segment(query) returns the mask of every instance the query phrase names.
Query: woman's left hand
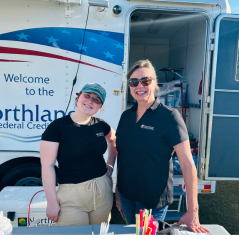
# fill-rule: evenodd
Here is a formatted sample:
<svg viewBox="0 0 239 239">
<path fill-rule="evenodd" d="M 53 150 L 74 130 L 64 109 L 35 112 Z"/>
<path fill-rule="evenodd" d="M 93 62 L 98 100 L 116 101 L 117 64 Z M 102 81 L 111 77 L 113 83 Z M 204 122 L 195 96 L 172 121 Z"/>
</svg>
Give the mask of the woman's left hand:
<svg viewBox="0 0 239 239">
<path fill-rule="evenodd" d="M 183 224 L 186 224 L 189 230 L 194 232 L 197 233 L 210 233 L 210 231 L 200 225 L 198 214 L 198 212 L 193 212 L 187 211 L 181 218 L 179 221 L 180 222 L 175 223 L 175 225 L 179 226 Z"/>
<path fill-rule="evenodd" d="M 112 178 L 113 168 L 111 166 L 107 165 L 106 166 L 107 169 L 106 176 L 109 176 L 107 177 L 111 179 Z"/>
</svg>

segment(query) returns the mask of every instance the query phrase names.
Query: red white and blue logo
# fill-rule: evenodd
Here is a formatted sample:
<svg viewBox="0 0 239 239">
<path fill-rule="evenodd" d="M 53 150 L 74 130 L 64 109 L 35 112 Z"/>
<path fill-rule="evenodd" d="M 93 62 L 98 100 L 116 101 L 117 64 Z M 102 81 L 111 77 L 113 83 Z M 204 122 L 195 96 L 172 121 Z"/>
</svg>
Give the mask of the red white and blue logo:
<svg viewBox="0 0 239 239">
<path fill-rule="evenodd" d="M 111 63 L 121 66 L 123 60 L 124 42 L 124 34 L 120 33 L 104 31 L 91 30 L 87 29 L 88 30 L 73 28 L 50 27 L 48 28 L 38 28 L 28 29 L 6 33 L 0 35 L 0 40 L 22 42 L 36 44 L 51 47 L 57 48 L 63 50 L 81 54 L 87 56 Z M 76 59 L 64 57 L 65 56 L 40 51 L 18 48 L 0 46 L 0 53 L 9 54 L 16 54 L 29 55 L 53 58 L 58 59 L 70 61 L 78 63 L 80 62 Z M 0 61 L 5 62 L 24 62 L 17 60 L 0 59 Z M 83 41 L 83 36 L 84 36 L 84 42 Z M 85 32 L 85 37 L 84 34 L 84 30 Z M 86 63 L 84 64 L 91 65 Z"/>
</svg>

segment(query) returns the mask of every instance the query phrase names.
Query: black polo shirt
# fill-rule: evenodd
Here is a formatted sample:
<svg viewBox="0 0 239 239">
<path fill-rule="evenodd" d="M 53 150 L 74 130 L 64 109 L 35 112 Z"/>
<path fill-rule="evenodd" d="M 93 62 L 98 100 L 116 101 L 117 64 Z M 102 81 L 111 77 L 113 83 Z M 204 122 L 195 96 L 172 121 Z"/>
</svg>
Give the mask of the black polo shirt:
<svg viewBox="0 0 239 239">
<path fill-rule="evenodd" d="M 174 146 L 188 139 L 188 133 L 184 122 L 179 112 L 175 109 L 170 108 L 160 103 L 157 97 L 155 101 L 146 111 L 136 124 L 136 118 L 137 104 L 123 113 L 119 122 L 116 134 L 116 145 L 118 153 L 117 161 L 118 171 L 118 176 L 117 183 L 119 192 L 126 198 L 130 200 L 139 202 L 147 208 L 160 208 L 173 203 L 173 170 L 172 155 Z"/>
<path fill-rule="evenodd" d="M 57 154 L 57 158 L 59 166 L 58 177 L 58 182 L 61 184 L 75 184 L 87 181 L 104 175 L 107 170 L 105 161 L 103 155 L 107 149 L 107 143 L 105 137 L 110 131 L 111 127 L 103 120 L 95 117 L 91 117 L 90 121 L 84 125 L 78 124 L 73 121 L 69 115 L 52 121 L 50 124 L 42 135 L 42 140 L 54 142 L 58 142 L 59 146 Z"/>
</svg>

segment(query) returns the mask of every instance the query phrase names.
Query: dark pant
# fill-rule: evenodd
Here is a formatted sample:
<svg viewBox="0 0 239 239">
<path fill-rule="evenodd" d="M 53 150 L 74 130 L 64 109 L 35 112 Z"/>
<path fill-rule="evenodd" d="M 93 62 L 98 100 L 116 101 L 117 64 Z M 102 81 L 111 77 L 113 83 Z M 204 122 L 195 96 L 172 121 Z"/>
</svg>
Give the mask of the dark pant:
<svg viewBox="0 0 239 239">
<path fill-rule="evenodd" d="M 141 203 L 134 201 L 129 200 L 125 198 L 122 194 L 119 193 L 122 210 L 126 220 L 127 224 L 136 224 L 136 221 L 135 214 L 139 214 L 139 210 L 144 210 L 145 208 Z M 152 209 L 152 214 L 153 216 L 156 221 L 163 221 L 165 217 L 167 212 L 168 206 L 161 208 Z M 146 208 L 146 209 L 150 210 L 147 208 Z"/>
</svg>

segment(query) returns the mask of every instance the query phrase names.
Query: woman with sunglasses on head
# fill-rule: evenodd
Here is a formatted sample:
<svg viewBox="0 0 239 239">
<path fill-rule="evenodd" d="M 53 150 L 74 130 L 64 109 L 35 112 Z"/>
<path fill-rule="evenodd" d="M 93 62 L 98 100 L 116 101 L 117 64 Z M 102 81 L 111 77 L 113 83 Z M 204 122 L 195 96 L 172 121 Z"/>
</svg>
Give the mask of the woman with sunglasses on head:
<svg viewBox="0 0 239 239">
<path fill-rule="evenodd" d="M 208 230 L 200 226 L 198 215 L 197 188 L 197 175 L 195 166 L 192 157 L 188 137 L 188 133 L 184 122 L 179 112 L 160 103 L 159 99 L 154 97 L 155 90 L 158 90 L 157 77 L 154 68 L 149 60 L 142 60 L 137 62 L 128 72 L 127 77 L 129 84 L 131 95 L 137 102 L 132 108 L 123 112 L 116 131 L 117 167 L 116 205 L 128 224 L 135 224 L 135 214 L 139 214 L 139 210 L 148 209 L 152 209 L 152 214 L 156 220 L 164 221 L 168 206 L 173 202 L 173 164 L 171 156 L 174 150 L 176 151 L 182 170 L 187 190 L 188 210 L 182 217 L 177 225 L 186 224 L 188 228 L 195 232 L 208 232 Z"/>
<path fill-rule="evenodd" d="M 78 225 L 101 224 L 101 222 L 109 222 L 113 200 L 112 185 L 112 179 L 111 177 L 116 157 L 115 138 L 115 132 L 106 122 L 93 116 L 100 111 L 105 100 L 106 94 L 105 89 L 98 84 L 91 83 L 84 86 L 76 98 L 76 111 L 71 114 L 55 120 L 50 124 L 43 134 L 40 149 L 43 185 L 47 200 L 47 207 L 46 212 L 47 216 L 59 226 L 74 225 Z M 59 167 L 58 176 L 58 185 L 57 193 L 55 189 L 55 172 L 54 167 L 57 158 Z M 106 165 L 103 156 L 107 148 L 108 142 L 108 158 Z"/>
</svg>

